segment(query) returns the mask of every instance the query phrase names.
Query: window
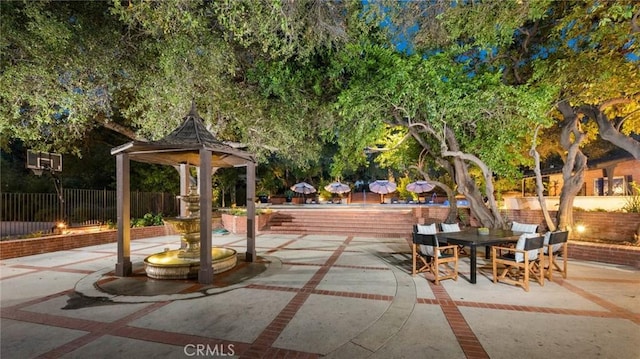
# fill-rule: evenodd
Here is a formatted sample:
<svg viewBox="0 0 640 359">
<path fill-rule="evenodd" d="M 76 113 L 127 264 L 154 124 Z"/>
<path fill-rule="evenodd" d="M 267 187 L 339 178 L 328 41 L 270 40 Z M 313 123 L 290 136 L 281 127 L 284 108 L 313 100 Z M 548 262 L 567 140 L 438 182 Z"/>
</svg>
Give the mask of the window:
<svg viewBox="0 0 640 359">
<path fill-rule="evenodd" d="M 627 186 L 626 181 L 624 176 L 613 177 L 612 194 L 608 193 L 609 189 L 608 184 L 608 178 L 604 177 L 602 178 L 598 178 L 594 180 L 594 195 L 598 196 L 619 195 L 626 195 L 627 191 Z"/>
</svg>

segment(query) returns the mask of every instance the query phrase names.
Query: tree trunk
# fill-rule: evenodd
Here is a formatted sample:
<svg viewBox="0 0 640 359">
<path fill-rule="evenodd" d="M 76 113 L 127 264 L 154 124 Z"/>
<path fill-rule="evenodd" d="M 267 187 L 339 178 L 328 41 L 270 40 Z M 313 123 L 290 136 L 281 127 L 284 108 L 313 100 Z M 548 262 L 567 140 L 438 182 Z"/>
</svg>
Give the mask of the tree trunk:
<svg viewBox="0 0 640 359">
<path fill-rule="evenodd" d="M 582 187 L 584 180 L 584 173 L 586 169 L 587 157 L 581 152 L 580 145 L 586 136 L 580 131 L 579 126 L 578 117 L 575 110 L 566 102 L 561 102 L 557 106 L 563 116 L 560 144 L 567 151 L 567 155 L 565 161 L 562 172 L 563 176 L 563 185 L 561 190 L 559 207 L 557 217 L 558 230 L 571 230 L 573 226 L 573 203 L 575 197 Z"/>
<path fill-rule="evenodd" d="M 536 190 L 538 198 L 547 226 L 550 231 L 555 231 L 557 227 L 553 221 L 549 212 L 547 208 L 544 193 L 544 186 L 542 181 L 542 177 L 540 167 L 540 158 L 539 154 L 536 149 L 536 144 L 539 127 L 538 125 L 535 130 L 532 142 L 532 145 L 529 153 L 534 159 L 535 164 L 534 168 L 534 172 L 536 176 Z"/>
<path fill-rule="evenodd" d="M 453 157 L 453 161 L 455 173 L 455 181 L 458 186 L 458 191 L 464 195 L 469 202 L 471 214 L 478 220 L 483 227 L 494 228 L 500 228 L 504 227 L 504 221 L 497 208 L 493 191 L 493 184 L 492 171 L 481 160 L 474 156 L 459 151 L 459 146 L 451 130 L 445 129 L 446 146 L 449 148 L 442 151 L 442 157 Z M 486 206 L 482 194 L 473 178 L 470 176 L 467 163 L 464 161 L 471 161 L 481 169 L 486 181 L 486 194 L 488 202 L 491 208 Z"/>
<path fill-rule="evenodd" d="M 455 194 L 451 187 L 443 183 L 438 181 L 432 180 L 428 174 L 422 170 L 422 166 L 411 166 L 420 172 L 423 177 L 427 182 L 436 186 L 442 189 L 446 192 L 450 204 L 449 209 L 445 223 L 455 223 L 458 216 L 457 201 L 456 203 Z"/>
<path fill-rule="evenodd" d="M 605 140 L 608 141 L 618 147 L 623 149 L 633 155 L 635 159 L 640 159 L 640 143 L 632 138 L 623 134 L 617 129 L 616 129 L 603 111 L 604 103 L 602 106 L 598 107 L 591 105 L 581 105 L 578 111 L 586 115 L 597 123 L 600 137 Z"/>
</svg>

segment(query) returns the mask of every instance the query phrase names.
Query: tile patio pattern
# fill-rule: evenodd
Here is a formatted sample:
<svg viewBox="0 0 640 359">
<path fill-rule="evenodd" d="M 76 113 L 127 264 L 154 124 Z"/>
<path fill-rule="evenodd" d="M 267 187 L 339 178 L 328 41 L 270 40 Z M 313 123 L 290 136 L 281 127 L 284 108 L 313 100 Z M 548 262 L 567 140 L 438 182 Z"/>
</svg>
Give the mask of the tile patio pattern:
<svg viewBox="0 0 640 359">
<path fill-rule="evenodd" d="M 102 358 L 125 357 L 182 358 L 195 357 L 288 358 L 550 358 L 640 358 L 640 272 L 634 269 L 590 262 L 569 261 L 569 279 L 564 280 L 558 275 L 541 287 L 533 282 L 529 293 L 509 285 L 491 283 L 491 268 L 479 254 L 478 285 L 468 283 L 469 258 L 462 258 L 459 281 L 447 280 L 437 287 L 420 275 L 412 277 L 410 249 L 406 238 L 370 238 L 346 236 L 262 234 L 256 240 L 258 255 L 270 261 L 269 268 L 263 273 L 222 289 L 207 291 L 196 284 L 183 284 L 175 295 L 134 296 L 105 294 L 110 300 L 88 302 L 83 305 L 71 305 L 78 297 L 75 290 L 88 295 L 100 295 L 94 284 L 107 287 L 116 259 L 116 244 L 110 244 L 0 261 L 1 320 L 0 325 L 1 358 Z M 147 255 L 178 246 L 178 236 L 166 236 L 132 241 L 132 261 L 140 263 Z M 245 238 L 238 235 L 214 236 L 214 244 L 232 247 L 242 254 L 245 250 Z"/>
</svg>

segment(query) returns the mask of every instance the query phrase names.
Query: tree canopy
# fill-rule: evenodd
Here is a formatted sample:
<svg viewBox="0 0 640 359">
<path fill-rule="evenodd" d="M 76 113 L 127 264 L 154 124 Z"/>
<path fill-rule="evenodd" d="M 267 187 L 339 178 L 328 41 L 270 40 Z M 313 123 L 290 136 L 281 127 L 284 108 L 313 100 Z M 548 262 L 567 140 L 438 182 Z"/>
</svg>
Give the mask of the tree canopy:
<svg viewBox="0 0 640 359">
<path fill-rule="evenodd" d="M 470 199 L 481 222 L 498 227 L 502 221 L 494 197 L 496 178 L 513 179 L 534 160 L 527 155 L 537 126 L 550 135 L 535 137 L 553 143 L 554 153 L 562 153 L 569 176 L 579 175 L 580 148 L 597 134 L 639 158 L 640 144 L 629 135 L 640 132 L 639 31 L 640 4 L 631 0 L 605 2 L 593 0 L 559 1 L 543 0 L 437 1 L 262 1 L 116 0 L 85 2 L 33 1 L 1 2 L 0 79 L 0 145 L 5 149 L 16 139 L 33 148 L 78 153 L 80 140 L 96 127 L 104 127 L 132 138 L 154 139 L 165 135 L 179 123 L 193 99 L 211 131 L 221 139 L 244 145 L 263 162 L 286 163 L 287 171 L 322 168 L 320 176 L 340 177 L 366 166 L 371 151 L 379 152 L 379 164 L 416 177 L 430 176 L 425 163 L 438 167 L 442 188 L 450 195 L 460 192 Z"/>
</svg>

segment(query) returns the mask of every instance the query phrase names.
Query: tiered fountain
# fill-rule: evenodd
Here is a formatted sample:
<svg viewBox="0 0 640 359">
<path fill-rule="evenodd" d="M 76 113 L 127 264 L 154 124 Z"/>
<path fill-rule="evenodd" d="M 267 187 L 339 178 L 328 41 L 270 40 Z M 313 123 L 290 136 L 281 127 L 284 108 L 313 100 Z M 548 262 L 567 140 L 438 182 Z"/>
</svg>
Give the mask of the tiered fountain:
<svg viewBox="0 0 640 359">
<path fill-rule="evenodd" d="M 181 236 L 181 240 L 185 243 L 184 249 L 169 250 L 151 255 L 144 259 L 146 273 L 148 277 L 158 279 L 180 279 L 197 278 L 200 265 L 200 208 L 199 203 L 200 197 L 197 193 L 196 188 L 192 186 L 188 194 L 179 198 L 187 204 L 188 215 L 183 217 L 165 218 L 164 221 L 174 226 Z M 229 270 L 237 265 L 237 253 L 234 249 L 219 247 L 212 247 L 212 265 L 214 274 Z"/>
</svg>

